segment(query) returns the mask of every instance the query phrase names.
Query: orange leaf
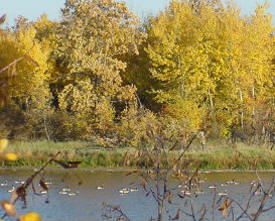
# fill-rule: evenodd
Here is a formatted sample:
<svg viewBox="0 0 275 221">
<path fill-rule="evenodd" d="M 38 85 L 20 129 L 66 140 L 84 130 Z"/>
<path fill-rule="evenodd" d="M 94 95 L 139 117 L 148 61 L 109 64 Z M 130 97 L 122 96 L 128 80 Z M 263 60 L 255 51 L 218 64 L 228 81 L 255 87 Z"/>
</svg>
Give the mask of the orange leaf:
<svg viewBox="0 0 275 221">
<path fill-rule="evenodd" d="M 13 204 L 6 201 L 2 201 L 1 204 L 1 205 L 5 211 L 9 216 L 15 216 L 16 214 L 16 208 Z"/>
</svg>

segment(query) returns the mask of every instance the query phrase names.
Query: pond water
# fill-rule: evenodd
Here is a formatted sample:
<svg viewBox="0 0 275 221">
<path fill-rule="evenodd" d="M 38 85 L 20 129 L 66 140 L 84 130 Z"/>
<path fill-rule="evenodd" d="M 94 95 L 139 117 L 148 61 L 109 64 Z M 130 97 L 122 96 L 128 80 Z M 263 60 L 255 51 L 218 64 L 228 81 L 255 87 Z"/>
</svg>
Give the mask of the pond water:
<svg viewBox="0 0 275 221">
<path fill-rule="evenodd" d="M 31 211 L 35 211 L 41 214 L 43 221 L 88 221 L 107 220 L 103 215 L 107 213 L 103 209 L 102 203 L 105 202 L 114 206 L 119 205 L 120 207 L 132 221 L 145 221 L 156 216 L 156 204 L 154 200 L 151 196 L 146 197 L 145 192 L 141 189 L 139 176 L 126 176 L 126 172 L 81 170 L 55 170 L 49 169 L 43 175 L 46 181 L 50 182 L 48 195 L 37 196 L 30 191 L 27 197 L 27 209 L 22 209 L 22 202 L 17 202 L 18 214 L 22 214 Z M 204 202 L 208 209 L 207 216 L 212 218 L 210 214 L 213 198 L 213 189 L 208 189 L 212 184 L 217 186 L 216 193 L 227 193 L 229 197 L 236 199 L 243 205 L 249 191 L 250 183 L 257 178 L 256 174 L 251 172 L 216 172 L 201 175 L 201 179 L 206 181 L 200 185 L 204 193 L 192 198 L 193 205 L 198 211 Z M 9 199 L 11 193 L 7 192 L 13 185 L 16 187 L 20 185 L 19 182 L 24 180 L 33 173 L 33 170 L 0 170 L 0 200 Z M 186 198 L 174 201 L 175 205 L 170 206 L 171 214 L 175 215 L 178 208 L 184 208 L 187 212 L 191 210 L 186 206 L 186 202 L 189 202 L 190 198 Z M 275 177 L 275 172 L 263 172 L 259 174 L 265 187 L 268 187 L 273 177 Z M 265 221 L 275 221 L 275 210 L 271 210 L 262 216 L 260 220 Z M 267 202 L 266 207 L 275 206 L 275 198 L 273 195 Z M 226 220 L 216 208 L 215 213 L 215 220 Z M 133 191 L 123 195 L 118 191 L 126 187 L 132 189 Z M 170 188 L 178 188 L 178 183 L 175 181 L 170 181 Z M 239 183 L 231 184 L 226 186 L 222 185 L 227 181 L 235 180 Z M 39 192 L 42 188 L 38 186 L 39 178 L 35 184 L 36 191 Z M 70 188 L 70 191 L 66 190 L 62 192 L 62 188 Z M 188 217 L 183 220 L 192 220 L 192 218 Z M 115 218 L 110 218 L 110 220 L 115 220 Z M 113 215 L 109 213 L 106 215 Z"/>
</svg>

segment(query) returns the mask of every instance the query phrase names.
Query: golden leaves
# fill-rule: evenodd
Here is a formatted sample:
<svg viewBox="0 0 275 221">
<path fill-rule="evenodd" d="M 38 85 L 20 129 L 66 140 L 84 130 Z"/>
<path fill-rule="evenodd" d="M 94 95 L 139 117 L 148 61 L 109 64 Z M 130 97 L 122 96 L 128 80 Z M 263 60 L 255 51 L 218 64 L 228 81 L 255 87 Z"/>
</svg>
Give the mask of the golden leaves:
<svg viewBox="0 0 275 221">
<path fill-rule="evenodd" d="M 12 153 L 8 153 L 4 155 L 3 154 L 2 159 L 10 161 L 14 161 L 18 159 L 18 156 L 16 154 Z"/>
<path fill-rule="evenodd" d="M 30 212 L 24 215 L 19 216 L 19 221 L 40 221 L 42 220 L 40 215 L 38 213 L 32 212 Z"/>
<path fill-rule="evenodd" d="M 3 153 L 6 148 L 8 144 L 8 140 L 6 139 L 1 139 L 0 142 L 0 159 L 4 160 L 13 161 L 14 161 L 18 159 L 18 156 L 16 154 L 12 153 L 7 153 L 5 154 Z"/>
<path fill-rule="evenodd" d="M 233 125 L 238 123 L 242 109 L 246 110 L 253 85 L 257 85 L 257 95 L 252 100 L 269 100 L 273 96 L 269 93 L 275 89 L 271 82 L 273 78 L 270 61 L 274 58 L 274 45 L 270 36 L 272 29 L 272 24 L 266 12 L 256 12 L 256 16 L 251 16 L 251 22 L 247 23 L 246 19 L 239 16 L 238 9 L 232 10 L 232 5 L 221 9 L 221 5 L 210 5 L 206 4 L 200 7 L 201 12 L 199 17 L 186 1 L 175 3 L 171 3 L 165 12 L 161 13 L 150 21 L 148 27 L 148 45 L 145 49 L 146 53 L 144 60 L 148 60 L 147 72 L 151 79 L 151 85 L 157 80 L 158 84 L 152 87 L 153 100 L 162 105 L 166 109 L 166 114 L 186 126 L 191 130 L 196 130 L 206 124 L 205 120 L 212 111 L 211 120 L 220 122 L 221 135 L 228 136 Z M 245 118 L 251 121 L 251 110 L 246 112 Z M 238 97 L 241 90 L 243 94 L 243 101 Z M 260 107 L 265 109 L 265 104 Z"/>
<path fill-rule="evenodd" d="M 8 144 L 8 140 L 6 139 L 1 139 L 0 142 L 0 153 L 2 153 L 4 151 Z"/>
</svg>

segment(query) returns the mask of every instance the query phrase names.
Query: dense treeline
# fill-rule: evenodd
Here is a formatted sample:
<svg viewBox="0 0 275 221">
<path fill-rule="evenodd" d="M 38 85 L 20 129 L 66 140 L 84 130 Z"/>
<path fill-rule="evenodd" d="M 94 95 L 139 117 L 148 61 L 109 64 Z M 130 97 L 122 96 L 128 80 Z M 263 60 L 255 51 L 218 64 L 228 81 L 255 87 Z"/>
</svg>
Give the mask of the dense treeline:
<svg viewBox="0 0 275 221">
<path fill-rule="evenodd" d="M 23 60 L 10 66 L 0 75 L 2 104 L 0 111 L 0 136 L 12 139 L 37 139 L 64 140 L 79 139 L 94 140 L 104 145 L 137 145 L 146 141 L 148 127 L 157 126 L 172 139 L 179 136 L 184 140 L 191 134 L 197 133 L 214 138 L 224 137 L 246 141 L 269 141 L 274 137 L 275 125 L 274 109 L 275 101 L 275 78 L 274 74 L 275 62 L 275 45 L 274 28 L 271 15 L 266 12 L 267 4 L 257 6 L 254 13 L 246 17 L 240 15 L 240 11 L 232 2 L 224 6 L 219 0 L 173 0 L 167 8 L 156 16 L 149 17 L 142 22 L 123 3 L 110 0 L 67 0 L 62 10 L 62 19 L 57 22 L 50 21 L 45 14 L 33 23 L 22 17 L 18 18 L 14 27 L 0 30 L 0 68 L 4 67 L 20 57 L 25 56 Z"/>
</svg>

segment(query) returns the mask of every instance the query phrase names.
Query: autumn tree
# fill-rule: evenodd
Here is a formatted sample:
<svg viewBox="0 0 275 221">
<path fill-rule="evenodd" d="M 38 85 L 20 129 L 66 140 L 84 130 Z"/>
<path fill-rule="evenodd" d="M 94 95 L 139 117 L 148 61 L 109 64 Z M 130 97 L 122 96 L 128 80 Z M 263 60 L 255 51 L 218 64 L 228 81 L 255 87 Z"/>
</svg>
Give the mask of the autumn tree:
<svg viewBox="0 0 275 221">
<path fill-rule="evenodd" d="M 67 0 L 65 6 L 62 10 L 62 19 L 57 29 L 56 38 L 58 46 L 54 53 L 58 70 L 55 83 L 54 81 L 51 86 L 58 100 L 58 107 L 69 115 L 77 118 L 78 124 L 71 127 L 79 127 L 85 130 L 103 134 L 112 128 L 113 121 L 126 104 L 134 99 L 135 86 L 125 85 L 122 80 L 121 73 L 126 67 L 126 63 L 123 59 L 125 56 L 138 53 L 137 48 L 141 40 L 141 36 L 138 36 L 137 28 L 138 20 L 136 16 L 128 10 L 125 3 L 117 2 L 110 0 L 95 0 L 91 1 L 75 0 Z"/>
<path fill-rule="evenodd" d="M 5 92 L 7 99 L 6 106 L 1 110 L 3 119 L 0 121 L 6 122 L 8 119 L 15 120 L 14 117 L 8 117 L 9 113 L 16 111 L 18 117 L 22 115 L 22 120 L 17 119 L 17 123 L 21 122 L 20 126 L 24 128 L 25 131 L 28 126 L 30 130 L 34 130 L 33 126 L 41 124 L 42 117 L 49 106 L 49 101 L 51 97 L 48 85 L 48 80 L 50 76 L 49 70 L 48 59 L 50 54 L 50 50 L 48 46 L 39 42 L 36 38 L 36 30 L 33 23 L 26 22 L 24 18 L 19 18 L 14 29 L 9 29 L 1 30 L 0 42 L 1 58 L 1 67 L 5 67 L 7 64 L 13 64 L 1 74 L 1 80 L 5 80 L 12 72 L 13 78 L 8 81 L 5 87 Z M 13 127 L 14 125 L 7 123 L 8 126 Z M 14 61 L 18 61 L 15 65 Z M 8 111 L 11 107 L 12 111 Z"/>
<path fill-rule="evenodd" d="M 148 36 L 144 49 L 144 58 L 136 58 L 146 68 L 141 73 L 147 75 L 146 78 L 151 80 L 146 91 L 153 96 L 153 100 L 160 105 L 159 113 L 178 122 L 190 132 L 208 128 L 212 128 L 212 132 L 217 135 L 230 136 L 234 128 L 242 128 L 253 114 L 253 105 L 248 104 L 252 97 L 255 103 L 257 98 L 261 102 L 267 104 L 266 99 L 272 91 L 272 74 L 271 67 L 273 38 L 269 37 L 273 29 L 270 16 L 265 11 L 266 5 L 258 6 L 254 15 L 247 17 L 242 17 L 239 10 L 234 3 L 223 4 L 219 1 L 199 1 L 173 0 L 164 12 L 160 12 L 158 16 L 149 18 L 146 28 Z M 131 75 L 139 81 L 138 75 Z M 256 90 L 259 95 L 255 96 Z"/>
</svg>

